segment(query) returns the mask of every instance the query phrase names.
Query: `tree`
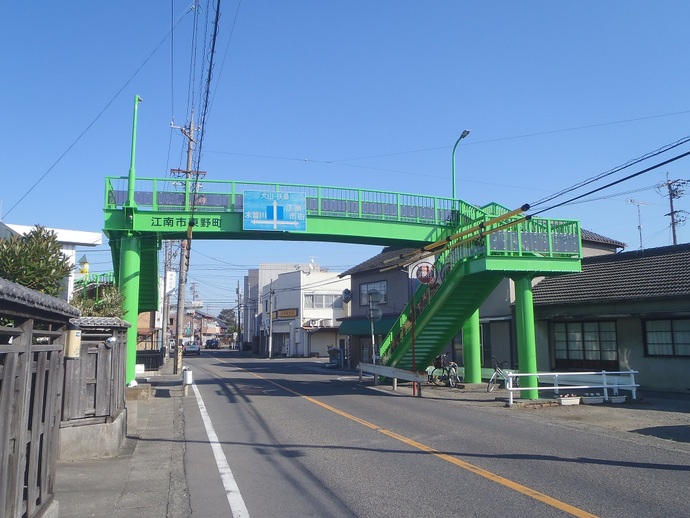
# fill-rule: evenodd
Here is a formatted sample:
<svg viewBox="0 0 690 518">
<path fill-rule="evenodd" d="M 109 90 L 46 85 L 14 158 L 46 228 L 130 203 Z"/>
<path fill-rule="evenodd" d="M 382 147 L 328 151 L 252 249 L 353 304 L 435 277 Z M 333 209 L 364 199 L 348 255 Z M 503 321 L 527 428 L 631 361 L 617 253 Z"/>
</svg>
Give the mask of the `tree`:
<svg viewBox="0 0 690 518">
<path fill-rule="evenodd" d="M 236 329 L 236 315 L 234 309 L 222 309 L 217 318 L 226 324 L 228 328 L 228 331 L 232 331 Z"/>
<path fill-rule="evenodd" d="M 68 258 L 63 254 L 55 232 L 37 224 L 27 235 L 17 235 L 8 240 L 0 240 L 0 277 L 27 287 L 56 297 L 63 288 L 63 279 L 71 273 L 72 266 Z"/>
<path fill-rule="evenodd" d="M 99 286 L 94 293 L 84 294 L 86 293 L 75 294 L 69 303 L 80 310 L 81 316 L 102 317 L 115 317 L 122 318 L 123 314 L 123 304 L 124 298 L 121 292 L 113 285 Z"/>
</svg>

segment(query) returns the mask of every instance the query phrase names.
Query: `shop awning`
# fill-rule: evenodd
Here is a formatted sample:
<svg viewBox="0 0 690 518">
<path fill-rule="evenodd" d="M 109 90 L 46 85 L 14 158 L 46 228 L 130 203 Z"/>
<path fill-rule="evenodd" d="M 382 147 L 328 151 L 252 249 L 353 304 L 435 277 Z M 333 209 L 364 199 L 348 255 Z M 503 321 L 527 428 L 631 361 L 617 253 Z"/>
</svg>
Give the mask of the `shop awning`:
<svg viewBox="0 0 690 518">
<path fill-rule="evenodd" d="M 338 333 L 341 335 L 370 335 L 371 333 L 370 321 L 365 318 L 360 318 L 358 319 L 349 319 L 341 322 Z M 379 321 L 374 322 L 374 333 L 377 335 L 386 335 L 390 330 L 397 319 L 397 317 L 387 317 L 383 316 Z"/>
</svg>

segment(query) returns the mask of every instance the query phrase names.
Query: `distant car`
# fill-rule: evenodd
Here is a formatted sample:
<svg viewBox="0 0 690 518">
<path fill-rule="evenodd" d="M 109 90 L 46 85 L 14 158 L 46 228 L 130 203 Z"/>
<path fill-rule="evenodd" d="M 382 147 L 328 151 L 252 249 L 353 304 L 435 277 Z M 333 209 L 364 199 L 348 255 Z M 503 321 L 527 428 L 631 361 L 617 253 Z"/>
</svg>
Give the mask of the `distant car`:
<svg viewBox="0 0 690 518">
<path fill-rule="evenodd" d="M 209 349 L 218 349 L 219 347 L 219 340 L 217 339 L 210 339 L 206 341 L 206 348 Z"/>
<path fill-rule="evenodd" d="M 195 341 L 189 341 L 191 342 L 186 342 L 183 346 L 183 355 L 192 354 L 196 353 L 194 354 L 200 355 L 200 349 L 199 344 Z"/>
</svg>

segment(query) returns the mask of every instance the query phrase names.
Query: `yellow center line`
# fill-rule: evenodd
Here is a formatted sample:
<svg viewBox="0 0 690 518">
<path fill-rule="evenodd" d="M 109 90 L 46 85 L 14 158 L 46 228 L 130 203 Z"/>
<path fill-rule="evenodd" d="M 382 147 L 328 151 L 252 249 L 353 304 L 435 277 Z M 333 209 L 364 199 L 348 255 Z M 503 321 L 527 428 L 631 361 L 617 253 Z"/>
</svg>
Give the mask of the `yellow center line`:
<svg viewBox="0 0 690 518">
<path fill-rule="evenodd" d="M 285 391 L 295 395 L 336 414 L 397 440 L 409 446 L 429 454 L 482 477 L 574 516 L 584 518 L 596 518 L 596 516 L 581 509 L 551 497 L 545 494 L 516 482 L 437 450 L 431 447 L 386 429 L 331 406 L 316 399 L 297 392 L 259 374 L 243 369 L 234 364 L 233 366 L 250 374 L 257 378 L 268 382 Z M 220 358 L 215 359 L 227 364 L 228 362 Z"/>
</svg>

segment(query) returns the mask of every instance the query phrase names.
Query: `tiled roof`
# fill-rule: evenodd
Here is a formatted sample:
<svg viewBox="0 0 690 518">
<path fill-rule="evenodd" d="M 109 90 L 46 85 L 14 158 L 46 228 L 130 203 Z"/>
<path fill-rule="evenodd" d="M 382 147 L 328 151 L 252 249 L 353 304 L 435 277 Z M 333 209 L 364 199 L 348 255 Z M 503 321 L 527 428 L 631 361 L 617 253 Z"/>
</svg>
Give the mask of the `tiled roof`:
<svg viewBox="0 0 690 518">
<path fill-rule="evenodd" d="M 389 259 L 393 259 L 419 249 L 413 248 L 408 248 L 386 247 L 377 255 L 372 257 L 357 265 L 338 275 L 340 278 L 357 273 L 365 272 L 374 270 L 378 270 L 392 265 L 395 262 L 384 262 Z"/>
<path fill-rule="evenodd" d="M 78 317 L 80 313 L 78 309 L 70 305 L 65 301 L 45 294 L 25 287 L 5 279 L 0 278 L 0 305 L 18 304 L 39 310 L 43 310 L 69 317 Z"/>
<path fill-rule="evenodd" d="M 131 324 L 117 317 L 81 317 L 76 319 L 72 319 L 70 322 L 82 328 L 127 328 L 131 326 Z"/>
<path fill-rule="evenodd" d="M 582 272 L 547 278 L 534 287 L 533 294 L 534 304 L 557 304 L 640 299 L 690 295 L 690 244 L 678 245 L 590 257 L 582 260 Z"/>
<path fill-rule="evenodd" d="M 617 246 L 615 247 L 625 248 L 628 244 L 607 237 L 585 229 L 581 229 L 582 241 L 587 241 L 597 243 L 612 245 Z"/>
</svg>

